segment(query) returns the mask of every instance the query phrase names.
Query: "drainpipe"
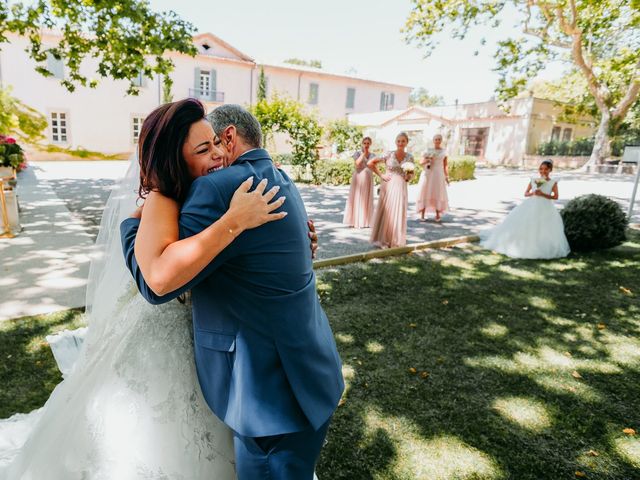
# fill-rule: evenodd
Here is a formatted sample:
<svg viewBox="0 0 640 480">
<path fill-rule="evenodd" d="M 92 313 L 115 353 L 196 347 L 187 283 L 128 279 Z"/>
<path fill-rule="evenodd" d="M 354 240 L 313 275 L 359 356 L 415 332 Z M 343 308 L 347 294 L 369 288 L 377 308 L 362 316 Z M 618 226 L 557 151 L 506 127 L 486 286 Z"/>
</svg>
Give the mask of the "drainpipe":
<svg viewBox="0 0 640 480">
<path fill-rule="evenodd" d="M 253 106 L 253 85 L 254 71 L 256 70 L 257 66 L 255 62 L 254 62 L 250 70 L 250 92 L 249 97 L 250 101 L 249 104 Z"/>
<path fill-rule="evenodd" d="M 303 73 L 301 70 L 298 77 L 297 96 L 297 101 L 300 101 L 301 81 L 301 78 L 303 74 Z"/>
<path fill-rule="evenodd" d="M 158 92 L 158 105 L 159 107 L 162 103 L 162 90 L 161 86 L 162 82 L 161 79 L 162 75 L 158 74 L 157 76 Z"/>
</svg>

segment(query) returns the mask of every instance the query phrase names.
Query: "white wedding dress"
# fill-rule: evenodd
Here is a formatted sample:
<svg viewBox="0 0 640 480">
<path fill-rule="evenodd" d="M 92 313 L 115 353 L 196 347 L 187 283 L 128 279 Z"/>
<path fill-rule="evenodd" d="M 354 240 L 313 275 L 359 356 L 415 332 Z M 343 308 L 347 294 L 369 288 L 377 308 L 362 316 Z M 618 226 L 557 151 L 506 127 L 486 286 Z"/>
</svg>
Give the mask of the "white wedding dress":
<svg viewBox="0 0 640 480">
<path fill-rule="evenodd" d="M 482 246 L 486 248 L 513 258 L 534 259 L 549 259 L 565 257 L 570 253 L 570 248 L 564 232 L 564 227 L 561 215 L 555 207 L 552 200 L 538 196 L 531 196 L 526 199 L 518 206 L 513 209 L 498 226 L 480 234 Z M 550 195 L 556 180 L 551 179 L 539 187 L 541 192 Z M 536 179 L 531 179 L 532 190 L 537 188 Z"/>
<path fill-rule="evenodd" d="M 97 245 L 101 253 L 92 261 L 88 292 L 87 317 L 89 327 L 77 360 L 42 408 L 34 412 L 0 421 L 0 480 L 235 480 L 234 450 L 231 431 L 210 412 L 200 391 L 195 369 L 192 344 L 190 308 L 176 301 L 160 306 L 151 306 L 140 296 L 125 267 L 119 241 L 119 222 L 134 209 L 137 169 L 130 167 L 125 179 L 111 195 L 104 213 Z M 56 359 L 64 358 L 68 368 L 70 350 L 56 351 Z"/>
</svg>

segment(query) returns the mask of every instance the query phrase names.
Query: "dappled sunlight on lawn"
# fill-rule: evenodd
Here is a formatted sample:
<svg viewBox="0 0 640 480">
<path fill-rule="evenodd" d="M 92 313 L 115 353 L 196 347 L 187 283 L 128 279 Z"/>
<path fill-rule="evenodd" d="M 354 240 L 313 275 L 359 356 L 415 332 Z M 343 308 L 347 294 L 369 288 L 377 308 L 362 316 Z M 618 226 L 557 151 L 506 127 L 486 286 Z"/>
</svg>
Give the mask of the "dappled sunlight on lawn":
<svg viewBox="0 0 640 480">
<path fill-rule="evenodd" d="M 389 480 L 483 478 L 535 478 L 541 480 L 575 478 L 575 471 L 584 471 L 587 477 L 608 480 L 632 478 L 636 444 L 628 440 L 619 446 L 609 439 L 610 425 L 640 426 L 640 297 L 640 258 L 636 252 L 620 249 L 544 262 L 509 259 L 470 245 L 320 271 L 321 282 L 334 287 L 319 292 L 333 327 L 342 357 L 349 366 L 349 389 L 335 418 L 318 472 L 336 480 L 384 479 Z M 597 449 L 597 457 L 587 453 Z"/>
<path fill-rule="evenodd" d="M 395 457 L 386 470 L 377 474 L 373 477 L 381 480 L 391 478 L 409 478 L 419 480 L 447 480 L 484 479 L 488 480 L 505 478 L 498 466 L 491 456 L 467 444 L 461 439 L 451 435 L 440 435 L 430 438 L 424 438 L 414 424 L 406 418 L 395 418 L 373 410 L 368 412 L 365 418 L 367 433 L 373 437 L 382 430 L 395 444 Z"/>
<path fill-rule="evenodd" d="M 492 408 L 500 414 L 504 418 L 524 428 L 534 432 L 540 432 L 551 426 L 552 422 L 551 416 L 543 402 L 535 399 L 522 397 L 505 397 L 496 399 L 493 403 Z"/>
<path fill-rule="evenodd" d="M 618 435 L 617 438 L 612 439 L 612 442 L 615 447 L 616 452 L 623 457 L 633 465 L 638 468 L 640 468 L 640 438 L 637 436 L 626 436 Z"/>
</svg>

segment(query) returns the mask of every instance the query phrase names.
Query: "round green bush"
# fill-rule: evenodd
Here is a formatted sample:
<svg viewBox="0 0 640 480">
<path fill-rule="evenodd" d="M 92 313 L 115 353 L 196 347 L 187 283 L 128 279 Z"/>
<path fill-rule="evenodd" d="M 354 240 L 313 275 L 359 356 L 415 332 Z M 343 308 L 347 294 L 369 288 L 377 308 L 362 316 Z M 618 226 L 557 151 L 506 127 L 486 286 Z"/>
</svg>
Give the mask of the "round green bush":
<svg viewBox="0 0 640 480">
<path fill-rule="evenodd" d="M 594 194 L 590 194 L 571 199 L 561 212 L 564 224 L 565 232 L 572 251 L 589 251 L 610 248 L 621 244 L 626 238 L 626 231 L 628 224 L 627 218 L 619 205 L 614 201 L 604 196 Z"/>
</svg>

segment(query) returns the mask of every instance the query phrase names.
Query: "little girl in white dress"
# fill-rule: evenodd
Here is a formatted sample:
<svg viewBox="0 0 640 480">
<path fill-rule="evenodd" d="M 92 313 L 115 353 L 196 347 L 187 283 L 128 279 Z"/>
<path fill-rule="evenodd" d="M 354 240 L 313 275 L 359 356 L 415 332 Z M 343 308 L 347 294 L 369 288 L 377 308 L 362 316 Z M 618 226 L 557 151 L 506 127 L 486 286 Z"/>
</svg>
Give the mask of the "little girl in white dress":
<svg viewBox="0 0 640 480">
<path fill-rule="evenodd" d="M 525 192 L 527 199 L 509 213 L 502 223 L 489 231 L 481 233 L 481 246 L 513 258 L 538 259 L 548 259 L 566 257 L 570 252 L 570 248 L 564 232 L 564 225 L 560 214 L 552 202 L 558 199 L 558 185 L 556 180 L 550 178 L 550 174 L 553 168 L 553 163 L 549 160 L 544 160 L 539 167 L 540 177 L 531 179 Z"/>
</svg>

